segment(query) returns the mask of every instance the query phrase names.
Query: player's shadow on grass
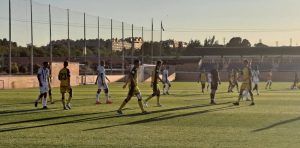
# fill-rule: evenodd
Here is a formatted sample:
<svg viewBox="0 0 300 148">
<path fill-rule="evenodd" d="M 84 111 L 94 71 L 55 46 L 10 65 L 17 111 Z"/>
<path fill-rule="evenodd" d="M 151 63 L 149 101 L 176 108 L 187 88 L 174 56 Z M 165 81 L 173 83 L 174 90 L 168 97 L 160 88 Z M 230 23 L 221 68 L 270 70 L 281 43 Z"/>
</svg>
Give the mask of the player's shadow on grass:
<svg viewBox="0 0 300 148">
<path fill-rule="evenodd" d="M 283 121 L 272 124 L 263 128 L 258 129 L 251 131 L 254 132 L 259 132 L 267 130 L 272 128 L 286 124 L 300 120 L 300 117 L 295 117 L 297 118 L 290 119 Z"/>
<path fill-rule="evenodd" d="M 208 113 L 214 112 L 227 110 L 239 108 L 240 107 L 236 106 L 230 105 L 231 106 L 222 107 L 211 109 L 204 110 L 195 112 L 170 116 L 168 116 L 172 114 L 167 114 L 159 116 L 146 119 L 130 122 L 128 123 L 118 124 L 106 126 L 101 127 L 97 128 L 93 128 L 84 130 L 85 131 L 89 131 L 105 129 L 110 128 L 122 126 L 126 126 L 131 125 L 141 124 L 155 122 L 167 120 L 177 118 L 185 117 L 190 116 L 203 114 Z"/>
<path fill-rule="evenodd" d="M 188 102 L 189 101 L 203 101 L 207 100 L 210 101 L 210 99 L 208 98 L 202 98 L 198 99 L 193 99 L 185 100 L 183 100 Z M 230 99 L 234 98 L 236 97 L 228 97 L 222 96 L 224 97 L 217 97 L 216 100 Z"/>
<path fill-rule="evenodd" d="M 92 121 L 108 119 L 117 118 L 121 116 L 113 115 L 103 115 L 105 116 L 91 117 L 74 120 L 72 120 L 61 122 L 56 123 L 48 124 L 33 126 L 22 127 L 18 126 L 19 127 L 6 128 L 0 129 L 0 133 L 5 132 L 15 131 L 20 130 L 31 129 L 35 128 L 52 126 L 68 124 L 77 123 L 87 122 Z M 66 118 L 71 117 L 77 117 L 86 116 L 95 115 L 112 112 L 116 112 L 114 111 L 108 111 L 110 112 L 95 113 L 83 114 L 79 114 L 63 116 L 53 117 L 36 119 L 21 121 L 12 122 L 8 123 L 4 123 L 0 124 L 0 126 L 9 125 L 19 124 L 26 123 L 38 122 L 43 121 L 49 121 L 53 120 Z M 210 106 L 212 105 L 191 105 L 193 106 L 188 106 L 173 108 L 169 109 L 159 110 L 151 112 L 152 114 L 156 113 L 160 113 L 173 111 L 182 110 L 192 109 Z M 140 113 L 136 113 L 132 114 L 126 115 L 128 117 L 132 117 L 139 116 L 143 115 Z M 221 105 L 232 103 L 230 102 L 227 102 L 223 103 L 218 104 Z"/>
<path fill-rule="evenodd" d="M 14 110 L 0 111 L 0 116 L 4 116 L 19 115 L 30 114 L 34 113 L 47 112 L 51 112 L 56 110 L 58 108 L 52 108 L 47 110 L 39 109 L 32 109 Z"/>
</svg>

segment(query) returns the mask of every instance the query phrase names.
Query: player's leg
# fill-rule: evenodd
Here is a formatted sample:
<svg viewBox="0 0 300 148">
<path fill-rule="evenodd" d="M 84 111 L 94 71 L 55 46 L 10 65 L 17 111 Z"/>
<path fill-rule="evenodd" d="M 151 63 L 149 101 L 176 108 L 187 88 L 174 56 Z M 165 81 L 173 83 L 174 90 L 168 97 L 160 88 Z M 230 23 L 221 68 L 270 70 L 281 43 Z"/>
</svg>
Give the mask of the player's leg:
<svg viewBox="0 0 300 148">
<path fill-rule="evenodd" d="M 148 103 L 147 102 L 155 96 L 157 96 L 157 84 L 153 84 L 153 93 L 144 101 L 144 105 L 147 107 L 148 107 Z"/>
<path fill-rule="evenodd" d="M 158 88 L 156 93 L 157 99 L 157 106 L 159 107 L 163 106 L 160 104 L 160 89 Z"/>
<path fill-rule="evenodd" d="M 232 104 L 237 105 L 239 105 L 240 100 L 243 98 L 243 93 L 245 89 L 244 90 L 244 85 L 243 83 L 239 92 L 238 100 Z"/>
<path fill-rule="evenodd" d="M 211 101 L 210 104 L 215 105 L 215 103 L 216 105 L 215 98 L 216 89 L 211 89 L 210 97 Z"/>
<path fill-rule="evenodd" d="M 38 97 L 35 101 L 34 106 L 37 107 L 38 105 L 38 103 L 43 96 L 43 94 L 41 92 L 38 96 Z"/>
<path fill-rule="evenodd" d="M 134 93 L 134 88 L 132 88 L 134 87 L 130 88 L 127 96 L 120 106 L 118 110 L 117 109 L 117 114 L 120 115 L 124 114 L 122 112 L 122 110 L 125 106 L 131 99 Z"/>
<path fill-rule="evenodd" d="M 96 93 L 96 104 L 102 104 L 100 102 L 100 98 L 101 90 L 99 87 Z"/>
<path fill-rule="evenodd" d="M 270 80 L 269 89 L 271 89 L 272 84 L 272 80 Z"/>
<path fill-rule="evenodd" d="M 112 102 L 109 98 L 109 89 L 107 88 L 105 89 L 104 89 L 106 100 L 106 104 L 112 104 Z"/>
<path fill-rule="evenodd" d="M 43 109 L 47 109 L 47 93 L 46 91 L 43 95 L 42 106 L 43 104 Z"/>
<path fill-rule="evenodd" d="M 72 88 L 68 88 L 68 90 L 67 90 L 69 94 L 69 95 L 66 106 L 68 109 L 71 109 L 71 103 L 70 103 L 72 99 L 73 95 L 73 91 Z"/>
<path fill-rule="evenodd" d="M 252 92 L 250 88 L 249 90 L 249 92 L 251 99 L 251 104 L 249 105 L 255 105 L 254 101 L 254 97 Z"/>
<path fill-rule="evenodd" d="M 169 95 L 170 95 L 169 92 L 171 85 L 170 81 L 168 79 L 167 82 L 167 89 L 166 94 Z"/>
<path fill-rule="evenodd" d="M 141 93 L 137 93 L 136 96 L 138 100 L 138 104 L 143 114 L 145 114 L 149 112 L 145 111 L 142 101 L 142 98 Z"/>
<path fill-rule="evenodd" d="M 66 107 L 65 94 L 63 91 L 61 94 L 63 108 L 64 110 L 68 110 Z"/>
<path fill-rule="evenodd" d="M 201 82 L 202 93 L 204 93 L 205 85 L 205 83 L 203 82 Z"/>
<path fill-rule="evenodd" d="M 53 89 L 49 88 L 48 94 L 50 101 L 51 104 L 54 104 L 54 101 L 52 97 L 52 90 Z"/>
</svg>

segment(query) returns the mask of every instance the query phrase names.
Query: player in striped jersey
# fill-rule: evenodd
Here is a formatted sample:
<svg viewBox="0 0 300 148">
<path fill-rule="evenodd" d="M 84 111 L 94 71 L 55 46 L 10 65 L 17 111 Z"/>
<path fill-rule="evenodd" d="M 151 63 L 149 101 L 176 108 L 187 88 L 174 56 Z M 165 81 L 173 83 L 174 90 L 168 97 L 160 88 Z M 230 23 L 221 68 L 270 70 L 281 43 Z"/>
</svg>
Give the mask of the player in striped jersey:
<svg viewBox="0 0 300 148">
<path fill-rule="evenodd" d="M 106 81 L 106 79 L 109 83 L 110 81 L 106 75 L 104 65 L 105 67 L 105 65 L 104 61 L 101 61 L 100 64 L 97 69 L 98 73 L 98 74 L 95 84 L 98 84 L 98 90 L 96 96 L 96 104 L 101 104 L 100 100 L 99 99 L 101 91 L 102 90 L 104 90 L 106 98 L 106 104 L 110 104 L 113 102 L 109 100 L 109 90 L 108 85 Z"/>
<path fill-rule="evenodd" d="M 159 76 L 161 65 L 162 64 L 161 61 L 157 61 L 156 66 L 152 74 L 152 79 L 151 86 L 153 90 L 152 96 L 151 94 L 145 101 L 144 104 L 147 108 L 148 104 L 147 102 L 155 96 L 157 97 L 157 107 L 162 107 L 162 105 L 160 103 L 160 90 L 158 82 L 160 81 L 163 82 L 161 78 Z"/>
<path fill-rule="evenodd" d="M 125 106 L 131 99 L 134 95 L 137 97 L 139 106 L 142 112 L 142 114 L 147 114 L 148 112 L 144 110 L 144 108 L 142 102 L 142 98 L 141 93 L 138 86 L 138 74 L 137 72 L 140 66 L 140 62 L 139 60 L 135 60 L 134 62 L 134 66 L 131 70 L 125 83 L 123 87 L 123 89 L 125 89 L 129 82 L 129 89 L 128 94 L 126 98 L 121 105 L 117 111 L 118 116 L 119 115 L 123 115 L 123 114 L 122 110 Z"/>
<path fill-rule="evenodd" d="M 40 67 L 38 70 L 37 78 L 39 82 L 40 94 L 36 100 L 35 103 L 35 107 L 39 106 L 38 105 L 39 100 L 43 98 L 42 102 L 43 108 L 43 109 L 47 109 L 47 95 L 49 88 L 49 73 L 48 64 L 49 66 L 48 62 L 43 62 L 43 67 Z"/>
</svg>

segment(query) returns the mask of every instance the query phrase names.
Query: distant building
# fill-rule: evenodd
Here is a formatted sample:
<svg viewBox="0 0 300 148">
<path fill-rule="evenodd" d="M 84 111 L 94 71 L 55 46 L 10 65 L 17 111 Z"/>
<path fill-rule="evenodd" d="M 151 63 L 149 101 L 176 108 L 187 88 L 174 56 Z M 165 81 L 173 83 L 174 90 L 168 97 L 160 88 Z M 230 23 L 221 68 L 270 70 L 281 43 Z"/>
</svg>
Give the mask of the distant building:
<svg viewBox="0 0 300 148">
<path fill-rule="evenodd" d="M 120 39 L 114 38 L 113 41 L 113 50 L 118 51 L 122 51 L 122 40 Z M 143 41 L 141 37 L 134 37 L 134 40 L 133 45 L 134 49 L 141 49 L 142 46 L 144 42 Z M 126 38 L 124 41 L 124 48 L 127 49 L 131 49 L 132 45 L 132 38 Z"/>
<path fill-rule="evenodd" d="M 176 41 L 172 39 L 168 39 L 170 40 L 163 41 L 163 45 L 164 44 L 169 47 L 172 48 L 186 48 L 188 44 L 186 42 L 180 41 Z"/>
</svg>

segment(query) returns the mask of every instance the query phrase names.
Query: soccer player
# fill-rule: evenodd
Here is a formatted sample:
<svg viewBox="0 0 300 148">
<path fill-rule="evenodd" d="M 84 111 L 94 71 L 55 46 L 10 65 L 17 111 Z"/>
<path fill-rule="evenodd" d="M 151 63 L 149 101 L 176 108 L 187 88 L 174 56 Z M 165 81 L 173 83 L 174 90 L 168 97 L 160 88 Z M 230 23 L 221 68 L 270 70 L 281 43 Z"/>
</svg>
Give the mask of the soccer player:
<svg viewBox="0 0 300 148">
<path fill-rule="evenodd" d="M 98 84 L 98 90 L 96 96 L 96 104 L 101 104 L 101 102 L 99 100 L 100 94 L 102 89 L 103 90 L 104 90 L 106 98 L 106 104 L 112 104 L 112 102 L 113 101 L 109 100 L 109 90 L 108 86 L 106 82 L 106 79 L 109 83 L 110 81 L 106 75 L 105 68 L 104 69 L 105 64 L 104 61 L 101 61 L 100 64 L 97 69 L 98 73 L 98 76 L 97 76 L 95 84 Z"/>
<path fill-rule="evenodd" d="M 259 95 L 259 90 L 258 86 L 260 73 L 258 69 L 258 66 L 256 66 L 254 70 L 252 72 L 252 78 L 254 85 L 253 91 L 257 90 L 256 91 L 257 95 Z"/>
<path fill-rule="evenodd" d="M 267 82 L 265 88 L 265 89 L 269 89 L 267 88 L 271 89 L 272 81 L 272 70 L 270 70 L 267 75 Z"/>
<path fill-rule="evenodd" d="M 221 83 L 219 73 L 217 69 L 218 68 L 213 68 L 215 69 L 212 69 L 210 73 L 211 73 L 212 77 L 211 88 L 210 98 L 211 100 L 210 104 L 212 105 L 216 105 L 215 99 L 215 95 L 218 88 L 218 85 L 222 84 Z"/>
<path fill-rule="evenodd" d="M 147 102 L 152 98 L 155 96 L 157 97 L 157 107 L 161 107 L 162 105 L 160 103 L 160 91 L 158 81 L 159 81 L 163 82 L 161 78 L 159 76 L 161 65 L 162 64 L 161 61 L 157 61 L 156 66 L 152 74 L 152 79 L 151 86 L 153 90 L 153 94 L 148 97 L 144 102 L 144 104 L 147 108 L 148 104 Z"/>
<path fill-rule="evenodd" d="M 135 60 L 134 62 L 134 66 L 131 70 L 125 83 L 123 87 L 123 89 L 125 89 L 129 82 L 129 90 L 128 94 L 126 98 L 121 105 L 117 111 L 118 116 L 123 114 L 122 110 L 125 106 L 131 99 L 134 95 L 138 98 L 138 103 L 140 108 L 142 112 L 142 114 L 147 114 L 148 112 L 144 110 L 144 108 L 142 102 L 142 98 L 138 85 L 137 69 L 138 70 L 140 65 L 140 61 L 139 60 Z"/>
<path fill-rule="evenodd" d="M 199 80 L 198 78 L 198 83 L 202 82 L 201 83 L 201 87 L 203 95 L 204 94 L 205 84 L 206 86 L 207 77 L 204 69 L 201 73 L 200 71 Z"/>
<path fill-rule="evenodd" d="M 40 95 L 38 97 L 35 102 L 35 107 L 39 106 L 38 105 L 39 100 L 43 98 L 42 102 L 43 108 L 44 109 L 48 109 L 47 106 L 47 95 L 49 88 L 49 80 L 48 82 L 49 75 L 48 62 L 43 62 L 43 66 L 39 68 L 37 76 L 37 78 L 39 82 L 40 91 Z"/>
<path fill-rule="evenodd" d="M 240 92 L 237 102 L 234 102 L 233 104 L 238 106 L 240 101 L 243 97 L 243 94 L 245 90 L 250 94 L 251 100 L 251 104 L 249 105 L 255 105 L 254 100 L 254 99 L 251 86 L 252 84 L 251 80 L 252 76 L 250 75 L 252 75 L 249 61 L 248 60 L 244 60 L 244 67 L 242 71 L 242 81 L 243 81 L 242 85 L 240 89 Z"/>
<path fill-rule="evenodd" d="M 208 72 L 207 77 L 207 84 L 208 82 L 207 88 L 207 92 L 208 90 L 211 85 L 212 80 L 212 76 L 210 72 Z"/>
<path fill-rule="evenodd" d="M 169 92 L 169 90 L 171 86 L 169 79 L 168 81 L 169 73 L 169 66 L 165 65 L 167 64 L 165 62 L 163 67 L 164 67 L 162 78 L 163 82 L 163 95 L 170 95 Z"/>
<path fill-rule="evenodd" d="M 58 77 L 61 82 L 60 85 L 60 90 L 62 97 L 62 101 L 63 109 L 66 110 L 70 110 L 71 108 L 71 104 L 70 104 L 72 97 L 72 90 L 70 82 L 70 76 L 71 78 L 70 70 L 66 67 L 68 67 L 68 61 L 65 61 L 64 64 L 64 68 L 60 70 L 59 75 Z M 65 97 L 65 93 L 69 92 L 67 93 L 69 93 L 69 97 L 67 101 L 66 103 Z"/>
</svg>

